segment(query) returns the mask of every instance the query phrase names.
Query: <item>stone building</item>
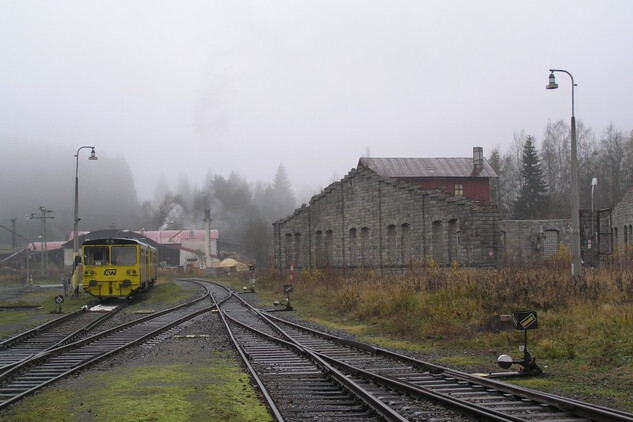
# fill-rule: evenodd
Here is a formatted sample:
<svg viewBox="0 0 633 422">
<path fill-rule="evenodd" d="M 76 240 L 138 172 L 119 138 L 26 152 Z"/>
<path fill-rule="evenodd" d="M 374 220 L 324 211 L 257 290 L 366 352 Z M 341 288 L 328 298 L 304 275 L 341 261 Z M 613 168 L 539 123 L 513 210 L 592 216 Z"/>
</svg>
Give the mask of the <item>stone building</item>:
<svg viewBox="0 0 633 422">
<path fill-rule="evenodd" d="M 447 266 L 454 261 L 467 266 L 494 266 L 498 264 L 499 212 L 496 204 L 467 198 L 460 192 L 447 192 L 443 189 L 426 189 L 419 183 L 379 174 L 361 160 L 358 168 L 352 170 L 341 180 L 333 183 L 288 217 L 274 223 L 274 247 L 276 268 L 287 270 L 292 262 L 297 270 L 306 267 L 356 268 L 361 267 L 377 269 L 382 272 L 401 271 L 416 259 L 422 262 L 432 259 L 440 265 Z M 466 177 L 497 177 L 484 159 L 486 172 L 476 172 Z"/>
<path fill-rule="evenodd" d="M 465 266 L 497 266 L 506 261 L 534 263 L 555 257 L 562 245 L 570 249 L 572 233 L 572 219 L 542 220 L 500 220 L 498 209 L 489 199 L 498 197 L 493 190 L 497 176 L 484 157 L 481 148 L 475 147 L 472 160 L 468 158 L 360 158 L 357 167 L 341 180 L 332 184 L 288 217 L 274 223 L 274 249 L 275 267 L 286 271 L 293 262 L 296 268 L 313 267 L 354 268 L 361 267 L 378 269 L 382 272 L 401 271 L 414 261 L 425 262 L 433 260 L 443 267 L 455 262 Z M 611 259 L 614 250 L 633 243 L 633 186 L 614 210 L 580 210 L 580 228 L 581 252 L 584 265 L 596 266 Z"/>
</svg>

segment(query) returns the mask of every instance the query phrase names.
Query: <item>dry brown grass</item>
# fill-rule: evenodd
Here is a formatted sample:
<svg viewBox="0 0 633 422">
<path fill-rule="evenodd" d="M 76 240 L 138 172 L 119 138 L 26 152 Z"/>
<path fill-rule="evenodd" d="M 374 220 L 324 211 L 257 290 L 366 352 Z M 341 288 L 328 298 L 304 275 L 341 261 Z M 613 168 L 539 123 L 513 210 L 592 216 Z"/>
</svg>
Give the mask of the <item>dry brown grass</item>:
<svg viewBox="0 0 633 422">
<path fill-rule="evenodd" d="M 499 332 L 499 324 L 492 324 L 498 316 L 518 310 L 534 310 L 538 312 L 540 329 L 531 333 L 541 356 L 554 359 L 566 359 L 585 358 L 583 365 L 603 365 L 610 362 L 614 365 L 628 367 L 627 372 L 633 372 L 633 253 L 627 250 L 615 257 L 613 264 L 602 266 L 598 269 L 586 269 L 582 279 L 571 279 L 569 252 L 564 248 L 553 260 L 528 266 L 508 265 L 500 269 L 484 269 L 462 268 L 455 264 L 449 268 L 440 268 L 433 262 L 412 264 L 404 275 L 377 275 L 375 271 L 361 269 L 344 275 L 339 272 L 317 269 L 306 270 L 296 276 L 294 298 L 319 316 L 334 315 L 343 320 L 362 321 L 396 337 L 417 341 L 433 339 L 472 339 L 481 346 L 506 344 L 514 340 L 508 333 Z M 284 283 L 274 271 L 262 280 L 264 288 L 277 289 Z"/>
</svg>

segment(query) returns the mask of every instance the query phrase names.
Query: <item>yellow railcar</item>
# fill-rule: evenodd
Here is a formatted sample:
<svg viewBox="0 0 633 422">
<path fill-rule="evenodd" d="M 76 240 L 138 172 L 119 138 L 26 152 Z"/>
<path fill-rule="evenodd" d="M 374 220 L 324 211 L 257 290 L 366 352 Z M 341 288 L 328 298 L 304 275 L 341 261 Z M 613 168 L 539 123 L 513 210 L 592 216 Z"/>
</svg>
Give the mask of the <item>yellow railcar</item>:
<svg viewBox="0 0 633 422">
<path fill-rule="evenodd" d="M 155 283 L 158 271 L 158 252 L 156 248 L 136 239 L 118 238 L 86 240 L 82 246 L 83 268 L 83 287 L 84 291 L 96 297 L 102 298 L 107 297 L 126 297 L 139 290 L 147 289 Z"/>
</svg>

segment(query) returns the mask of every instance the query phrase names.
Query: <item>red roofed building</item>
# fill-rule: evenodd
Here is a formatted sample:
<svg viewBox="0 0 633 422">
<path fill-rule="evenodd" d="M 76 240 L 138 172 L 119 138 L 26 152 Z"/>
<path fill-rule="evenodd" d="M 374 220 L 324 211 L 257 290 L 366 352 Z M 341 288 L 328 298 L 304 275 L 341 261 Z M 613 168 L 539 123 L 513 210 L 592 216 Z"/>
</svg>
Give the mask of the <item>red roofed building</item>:
<svg viewBox="0 0 633 422">
<path fill-rule="evenodd" d="M 358 167 L 365 167 L 370 169 L 378 175 L 398 179 L 413 184 L 419 185 L 425 189 L 433 189 L 440 188 L 455 196 L 461 196 L 471 199 L 488 202 L 491 200 L 491 180 L 499 177 L 483 155 L 483 147 L 473 147 L 473 157 L 427 158 L 384 158 L 364 157 L 359 160 Z"/>
</svg>

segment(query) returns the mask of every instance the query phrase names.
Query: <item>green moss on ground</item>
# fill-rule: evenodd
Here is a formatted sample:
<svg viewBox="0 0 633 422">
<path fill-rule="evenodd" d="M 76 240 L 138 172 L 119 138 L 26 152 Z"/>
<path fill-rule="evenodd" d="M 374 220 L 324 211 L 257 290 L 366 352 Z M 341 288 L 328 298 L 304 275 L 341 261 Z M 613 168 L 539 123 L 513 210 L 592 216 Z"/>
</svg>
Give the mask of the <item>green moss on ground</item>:
<svg viewBox="0 0 633 422">
<path fill-rule="evenodd" d="M 221 421 L 225 422 L 260 421 L 272 421 L 266 408 L 261 404 L 256 392 L 248 383 L 248 378 L 237 364 L 223 356 L 213 356 L 203 365 L 174 364 L 116 368 L 106 372 L 90 373 L 74 380 L 70 386 L 66 383 L 36 394 L 23 400 L 19 406 L 19 413 L 5 415 L 3 420 L 12 422 L 48 420 L 65 421 L 147 421 L 160 422 Z"/>
</svg>

